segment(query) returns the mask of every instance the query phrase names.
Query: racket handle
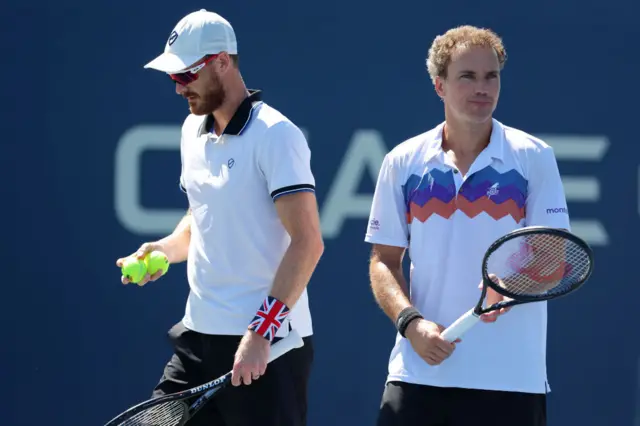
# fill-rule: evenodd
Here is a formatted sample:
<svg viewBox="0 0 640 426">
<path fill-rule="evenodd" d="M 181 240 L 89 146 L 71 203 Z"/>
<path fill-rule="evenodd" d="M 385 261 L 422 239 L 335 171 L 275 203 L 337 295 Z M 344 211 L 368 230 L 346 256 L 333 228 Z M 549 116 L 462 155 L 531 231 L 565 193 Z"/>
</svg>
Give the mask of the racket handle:
<svg viewBox="0 0 640 426">
<path fill-rule="evenodd" d="M 460 337 L 467 331 L 471 328 L 479 321 L 480 317 L 474 313 L 474 309 L 471 309 L 463 315 L 440 334 L 446 340 L 450 342 L 454 341 Z"/>
<path fill-rule="evenodd" d="M 301 337 L 298 332 L 294 329 L 292 329 L 287 336 L 272 345 L 270 349 L 270 354 L 268 362 L 271 362 L 281 356 L 293 349 L 302 347 L 304 343 Z"/>
</svg>

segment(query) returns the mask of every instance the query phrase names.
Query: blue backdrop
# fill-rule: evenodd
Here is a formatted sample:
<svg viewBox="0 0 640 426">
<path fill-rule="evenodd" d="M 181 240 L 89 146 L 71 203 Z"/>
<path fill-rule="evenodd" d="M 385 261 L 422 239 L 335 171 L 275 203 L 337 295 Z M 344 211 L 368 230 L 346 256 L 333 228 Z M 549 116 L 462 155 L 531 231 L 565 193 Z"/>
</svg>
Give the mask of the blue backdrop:
<svg viewBox="0 0 640 426">
<path fill-rule="evenodd" d="M 440 2 L 382 1 L 267 2 L 125 1 L 33 1 L 28 3 L 6 2 L 0 15 L 4 85 L 0 171 L 5 182 L 3 196 L 3 311 L 5 336 L 0 357 L 3 367 L 0 412 L 3 425 L 100 425 L 131 404 L 148 397 L 170 352 L 165 331 L 182 316 L 187 290 L 184 265 L 173 266 L 167 278 L 144 288 L 120 286 L 115 259 L 172 230 L 187 204 L 177 185 L 180 166 L 176 133 L 188 111 L 167 77 L 141 67 L 161 51 L 167 36 L 181 16 L 203 7 L 221 13 L 237 28 L 243 75 L 249 87 L 264 89 L 265 100 L 285 113 L 309 134 L 327 249 L 309 287 L 315 323 L 317 356 L 311 384 L 310 425 L 373 425 L 394 337 L 393 325 L 375 306 L 367 281 L 368 247 L 363 240 L 374 180 L 384 152 L 406 138 L 429 129 L 442 120 L 442 106 L 434 93 L 425 68 L 427 50 L 434 37 L 450 27 L 467 23 L 494 28 L 504 39 L 509 57 L 503 76 L 503 92 L 495 118 L 544 138 L 555 147 L 567 191 L 574 229 L 594 246 L 597 265 L 592 281 L 576 295 L 549 305 L 550 425 L 639 426 L 639 345 L 636 306 L 640 290 L 631 271 L 635 256 L 633 240 L 640 237 L 639 202 L 640 163 L 637 130 L 640 25 L 636 24 L 640 4 L 631 0 L 514 2 L 506 0 Z M 30 394 L 40 386 L 49 398 L 37 402 Z"/>
</svg>

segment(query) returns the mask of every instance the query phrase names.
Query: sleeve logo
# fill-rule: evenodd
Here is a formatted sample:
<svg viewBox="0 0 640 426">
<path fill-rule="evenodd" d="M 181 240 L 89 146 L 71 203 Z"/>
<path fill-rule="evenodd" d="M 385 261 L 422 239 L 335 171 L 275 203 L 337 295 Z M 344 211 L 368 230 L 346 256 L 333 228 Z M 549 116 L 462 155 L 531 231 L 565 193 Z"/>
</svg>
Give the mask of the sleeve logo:
<svg viewBox="0 0 640 426">
<path fill-rule="evenodd" d="M 550 214 L 563 213 L 568 214 L 568 209 L 564 207 L 559 207 L 561 208 L 547 208 L 545 213 Z"/>
</svg>

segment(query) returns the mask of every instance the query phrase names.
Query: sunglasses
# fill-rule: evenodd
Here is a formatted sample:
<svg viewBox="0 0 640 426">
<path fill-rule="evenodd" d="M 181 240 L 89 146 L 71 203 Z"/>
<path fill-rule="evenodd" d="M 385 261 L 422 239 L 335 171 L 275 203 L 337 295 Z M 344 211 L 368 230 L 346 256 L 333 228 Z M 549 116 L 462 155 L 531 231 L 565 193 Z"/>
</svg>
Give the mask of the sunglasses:
<svg viewBox="0 0 640 426">
<path fill-rule="evenodd" d="M 214 60 L 219 55 L 211 55 L 206 57 L 203 61 L 189 69 L 180 73 L 169 74 L 170 78 L 175 82 L 185 86 L 198 79 L 198 72 L 206 66 L 210 62 Z"/>
</svg>

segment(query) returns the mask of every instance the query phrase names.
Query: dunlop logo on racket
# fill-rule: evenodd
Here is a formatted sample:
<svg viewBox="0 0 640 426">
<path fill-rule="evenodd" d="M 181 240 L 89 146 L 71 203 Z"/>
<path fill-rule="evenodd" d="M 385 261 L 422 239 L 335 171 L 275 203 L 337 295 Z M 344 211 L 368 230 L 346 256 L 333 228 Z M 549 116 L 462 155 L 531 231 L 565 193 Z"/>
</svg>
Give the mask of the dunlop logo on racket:
<svg viewBox="0 0 640 426">
<path fill-rule="evenodd" d="M 192 394 L 196 394 L 209 389 L 217 386 L 224 382 L 224 378 L 218 378 L 213 381 L 199 386 L 191 389 L 188 391 Z"/>
</svg>

